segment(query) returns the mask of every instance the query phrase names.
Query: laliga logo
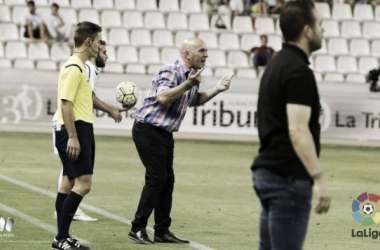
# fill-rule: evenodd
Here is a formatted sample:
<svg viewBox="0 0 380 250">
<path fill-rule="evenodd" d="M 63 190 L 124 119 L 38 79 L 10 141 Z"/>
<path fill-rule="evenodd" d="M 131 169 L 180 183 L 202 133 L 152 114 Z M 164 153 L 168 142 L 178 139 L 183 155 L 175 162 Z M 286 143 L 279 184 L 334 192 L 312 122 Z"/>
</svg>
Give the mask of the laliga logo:
<svg viewBox="0 0 380 250">
<path fill-rule="evenodd" d="M 369 194 L 367 192 L 360 194 L 356 199 L 352 201 L 352 211 L 353 211 L 352 215 L 355 220 L 365 226 L 369 226 L 374 224 L 378 224 L 380 221 L 380 196 L 379 196 L 375 194 Z"/>
<path fill-rule="evenodd" d="M 7 221 L 5 221 L 5 218 L 1 217 L 1 214 L 0 216 L 0 232 L 3 232 L 4 230 L 4 228 L 7 232 L 11 232 L 14 224 L 14 219 L 10 218 L 7 219 Z"/>
</svg>

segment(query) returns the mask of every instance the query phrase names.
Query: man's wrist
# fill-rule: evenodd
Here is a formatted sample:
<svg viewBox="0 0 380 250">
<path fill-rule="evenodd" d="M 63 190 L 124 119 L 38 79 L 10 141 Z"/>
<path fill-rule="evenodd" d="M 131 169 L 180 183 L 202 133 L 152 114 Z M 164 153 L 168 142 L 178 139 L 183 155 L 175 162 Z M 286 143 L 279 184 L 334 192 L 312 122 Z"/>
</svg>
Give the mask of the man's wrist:
<svg viewBox="0 0 380 250">
<path fill-rule="evenodd" d="M 191 81 L 187 80 L 185 83 L 187 91 L 188 90 L 190 90 L 194 85 L 191 84 Z"/>
</svg>

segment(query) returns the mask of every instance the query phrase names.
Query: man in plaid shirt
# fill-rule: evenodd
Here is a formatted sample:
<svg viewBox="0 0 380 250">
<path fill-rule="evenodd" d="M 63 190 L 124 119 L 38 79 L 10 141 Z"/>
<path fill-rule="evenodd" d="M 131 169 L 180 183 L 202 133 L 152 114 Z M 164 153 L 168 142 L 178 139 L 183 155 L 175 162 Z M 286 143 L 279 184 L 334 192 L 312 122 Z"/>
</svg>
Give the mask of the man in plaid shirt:
<svg viewBox="0 0 380 250">
<path fill-rule="evenodd" d="M 144 100 L 143 106 L 134 113 L 135 121 L 132 132 L 134 142 L 142 162 L 146 170 L 145 177 L 145 183 L 132 227 L 129 238 L 143 244 L 153 244 L 146 232 L 146 227 L 151 213 L 155 210 L 155 228 L 154 243 L 189 243 L 189 241 L 180 239 L 173 234 L 169 229 L 171 222 L 170 214 L 172 206 L 172 195 L 174 187 L 174 172 L 173 168 L 174 148 L 173 132 L 177 132 L 189 106 L 196 106 L 204 104 L 220 93 L 229 89 L 230 83 L 233 76 L 224 77 L 212 88 L 204 92 L 198 92 L 201 76 L 208 54 L 206 44 L 198 38 L 190 38 L 183 42 L 180 49 L 180 57 L 174 62 L 163 67 L 153 78 L 148 96 Z"/>
</svg>

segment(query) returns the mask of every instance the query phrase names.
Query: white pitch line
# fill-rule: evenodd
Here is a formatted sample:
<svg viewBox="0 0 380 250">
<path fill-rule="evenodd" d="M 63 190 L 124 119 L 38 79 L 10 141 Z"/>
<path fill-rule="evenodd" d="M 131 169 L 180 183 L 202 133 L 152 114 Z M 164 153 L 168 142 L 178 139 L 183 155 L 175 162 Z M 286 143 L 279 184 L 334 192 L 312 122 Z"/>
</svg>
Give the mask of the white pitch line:
<svg viewBox="0 0 380 250">
<path fill-rule="evenodd" d="M 4 180 L 27 189 L 43 194 L 53 198 L 56 198 L 56 193 L 37 187 L 21 181 L 12 178 L 4 175 L 0 174 L 0 179 Z M 84 203 L 81 203 L 81 207 L 82 207 L 92 212 L 100 215 L 104 217 L 118 221 L 128 225 L 131 226 L 131 221 L 120 216 L 115 214 L 113 214 L 107 211 Z M 213 250 L 213 249 L 207 246 L 198 243 L 191 240 L 189 246 L 199 250 Z M 147 230 L 153 233 L 154 229 L 150 227 L 147 227 Z"/>
<path fill-rule="evenodd" d="M 3 211 L 8 212 L 8 213 L 21 218 L 26 221 L 36 226 L 41 228 L 54 234 L 56 234 L 56 227 L 55 227 L 40 220 L 34 217 L 30 216 L 12 208 L 0 203 L 0 211 Z M 83 239 L 77 238 L 75 235 L 74 237 L 76 238 L 81 242 L 85 243 L 89 243 L 89 242 Z"/>
</svg>

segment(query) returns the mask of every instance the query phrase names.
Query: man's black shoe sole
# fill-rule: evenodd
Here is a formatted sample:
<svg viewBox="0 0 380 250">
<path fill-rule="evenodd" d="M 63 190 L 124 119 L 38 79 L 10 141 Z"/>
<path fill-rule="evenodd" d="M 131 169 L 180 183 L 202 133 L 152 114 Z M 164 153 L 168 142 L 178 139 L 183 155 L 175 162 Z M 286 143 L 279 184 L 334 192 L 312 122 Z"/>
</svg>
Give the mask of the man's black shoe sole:
<svg viewBox="0 0 380 250">
<path fill-rule="evenodd" d="M 128 238 L 132 240 L 137 243 L 144 244 L 146 245 L 153 244 L 153 243 L 145 241 L 142 241 L 133 237 L 128 235 Z"/>
</svg>

